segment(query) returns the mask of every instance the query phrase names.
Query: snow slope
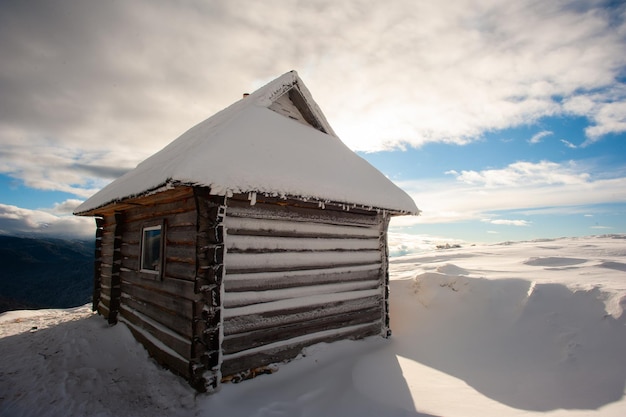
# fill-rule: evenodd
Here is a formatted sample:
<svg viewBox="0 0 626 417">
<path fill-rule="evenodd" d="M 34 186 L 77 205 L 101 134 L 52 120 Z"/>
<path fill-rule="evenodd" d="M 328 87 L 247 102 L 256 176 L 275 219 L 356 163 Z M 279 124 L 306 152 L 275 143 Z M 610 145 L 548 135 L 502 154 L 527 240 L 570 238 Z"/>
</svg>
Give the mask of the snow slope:
<svg viewBox="0 0 626 417">
<path fill-rule="evenodd" d="M 277 373 L 238 384 L 227 384 L 214 396 L 197 395 L 181 380 L 154 364 L 122 324 L 111 327 L 84 307 L 71 310 L 47 310 L 0 314 L 0 415 L 5 416 L 264 416 L 591 416 L 626 416 L 626 244 L 626 235 L 607 236 L 514 243 L 425 252 L 391 259 L 391 306 L 393 336 L 389 341 L 378 338 L 312 346 L 301 358 L 281 367 Z"/>
</svg>

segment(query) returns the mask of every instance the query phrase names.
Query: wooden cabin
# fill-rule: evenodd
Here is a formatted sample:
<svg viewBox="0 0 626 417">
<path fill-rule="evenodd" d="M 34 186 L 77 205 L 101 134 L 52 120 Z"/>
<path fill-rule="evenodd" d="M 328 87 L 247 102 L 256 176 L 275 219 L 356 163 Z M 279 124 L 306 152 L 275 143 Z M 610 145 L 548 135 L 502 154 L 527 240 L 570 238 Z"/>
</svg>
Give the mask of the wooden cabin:
<svg viewBox="0 0 626 417">
<path fill-rule="evenodd" d="M 95 217 L 97 226 L 93 308 L 112 324 L 122 320 L 156 360 L 182 376 L 200 391 L 214 391 L 223 381 L 238 380 L 266 370 L 269 365 L 294 358 L 306 346 L 320 342 L 389 335 L 387 227 L 391 216 L 420 213 L 410 197 L 340 141 L 294 70 L 282 76 L 196 126 L 83 203 L 74 214 Z"/>
</svg>

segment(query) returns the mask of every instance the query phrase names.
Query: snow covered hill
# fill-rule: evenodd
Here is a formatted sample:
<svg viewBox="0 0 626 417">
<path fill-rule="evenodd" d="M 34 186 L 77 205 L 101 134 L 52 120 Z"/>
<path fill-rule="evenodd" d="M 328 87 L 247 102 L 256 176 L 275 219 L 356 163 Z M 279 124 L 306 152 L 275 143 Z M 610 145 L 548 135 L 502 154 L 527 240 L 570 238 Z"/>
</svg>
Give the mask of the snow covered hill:
<svg viewBox="0 0 626 417">
<path fill-rule="evenodd" d="M 154 364 L 122 323 L 112 327 L 85 307 L 68 310 L 17 311 L 0 314 L 0 415 L 5 416 L 256 416 L 551 416 L 626 416 L 626 235 L 583 237 L 440 250 L 394 258 L 391 263 L 392 339 L 373 338 L 312 346 L 298 359 L 280 367 L 278 373 L 237 384 L 226 384 L 216 396 L 197 395 L 185 382 Z"/>
</svg>

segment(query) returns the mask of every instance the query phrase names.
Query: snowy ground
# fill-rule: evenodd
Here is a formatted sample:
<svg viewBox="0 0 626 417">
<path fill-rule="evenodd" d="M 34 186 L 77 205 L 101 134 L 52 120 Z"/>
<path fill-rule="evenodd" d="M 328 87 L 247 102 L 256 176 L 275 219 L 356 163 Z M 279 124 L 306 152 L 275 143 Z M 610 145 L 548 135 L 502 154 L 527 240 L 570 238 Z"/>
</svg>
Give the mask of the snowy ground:
<svg viewBox="0 0 626 417">
<path fill-rule="evenodd" d="M 11 312 L 0 315 L 0 416 L 8 416 L 262 416 L 538 416 L 625 416 L 626 408 L 626 235 L 525 242 L 442 250 L 394 258 L 391 263 L 392 317 L 393 336 L 389 341 L 378 338 L 318 345 L 308 349 L 303 357 L 279 368 L 278 373 L 237 384 L 227 384 L 214 396 L 196 395 L 184 382 L 154 364 L 122 324 L 110 327 L 86 308 Z"/>
</svg>

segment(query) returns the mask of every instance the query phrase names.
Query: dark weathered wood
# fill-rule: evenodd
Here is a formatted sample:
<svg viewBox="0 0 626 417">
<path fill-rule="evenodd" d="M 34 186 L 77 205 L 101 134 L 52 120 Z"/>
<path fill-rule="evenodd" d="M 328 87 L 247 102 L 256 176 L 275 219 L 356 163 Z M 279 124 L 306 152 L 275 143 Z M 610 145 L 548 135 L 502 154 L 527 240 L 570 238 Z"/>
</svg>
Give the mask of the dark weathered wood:
<svg viewBox="0 0 626 417">
<path fill-rule="evenodd" d="M 129 296 L 139 302 L 151 305 L 166 313 L 174 314 L 190 320 L 193 318 L 192 311 L 192 303 L 185 299 L 178 296 L 172 296 L 171 294 L 163 293 L 144 287 L 136 285 L 131 285 L 127 282 L 124 286 L 124 294 Z"/>
<path fill-rule="evenodd" d="M 187 280 L 194 281 L 196 276 L 196 265 L 188 263 L 174 262 L 166 263 L 165 268 L 164 274 L 166 277 L 170 277 Z"/>
<path fill-rule="evenodd" d="M 243 217 L 227 216 L 225 224 L 229 236 L 245 235 L 250 236 L 275 237 L 312 238 L 368 239 L 370 238 L 377 239 L 379 231 L 377 225 L 360 226 L 346 225 L 337 225 L 321 222 L 297 221 L 281 219 L 260 219 L 248 217 Z"/>
<path fill-rule="evenodd" d="M 170 329 L 176 329 L 177 333 L 190 338 L 192 337 L 192 322 L 187 318 L 176 315 L 170 311 L 162 309 L 158 306 L 153 304 L 149 304 L 135 299 L 125 294 L 122 296 L 122 302 L 129 307 L 140 312 Z"/>
<path fill-rule="evenodd" d="M 123 223 L 123 213 L 116 212 L 114 216 L 115 220 L 115 226 L 113 240 L 113 249 L 111 271 L 111 286 L 108 321 L 110 325 L 117 322 L 117 316 L 119 312 L 121 292 L 120 270 L 121 264 L 121 239 Z"/>
<path fill-rule="evenodd" d="M 230 274 L 228 268 L 224 283 L 225 291 L 231 292 L 270 290 L 315 285 L 321 285 L 339 282 L 365 281 L 379 278 L 383 275 L 379 264 L 375 264 L 372 269 L 366 270 L 351 270 L 350 268 L 326 269 L 307 271 L 301 274 L 296 274 L 295 271 L 287 271 L 280 273 L 271 273 L 263 272 L 255 274 Z"/>
<path fill-rule="evenodd" d="M 99 281 L 99 285 L 97 309 L 98 313 L 109 321 L 110 315 L 111 285 L 111 277 L 113 269 L 113 260 L 115 232 L 115 220 L 114 216 L 106 216 L 101 219 L 102 228 L 100 248 Z"/>
<path fill-rule="evenodd" d="M 250 369 L 281 362 L 295 358 L 305 347 L 324 342 L 331 342 L 344 339 L 357 339 L 380 334 L 380 323 L 374 323 L 368 326 L 364 326 L 357 329 L 343 332 L 330 336 L 313 337 L 305 341 L 300 341 L 274 348 L 271 348 L 260 352 L 256 352 L 231 358 L 226 356 L 222 365 L 222 375 L 225 377 L 249 370 Z"/>
<path fill-rule="evenodd" d="M 384 301 L 383 303 L 382 320 L 383 325 L 381 330 L 384 337 L 391 337 L 390 317 L 389 313 L 390 309 L 389 304 L 389 279 L 388 256 L 388 252 L 387 231 L 390 220 L 390 216 L 384 214 L 382 221 L 380 244 L 380 248 L 382 255 L 382 268 L 384 281 L 383 286 L 384 290 L 383 295 Z"/>
<path fill-rule="evenodd" d="M 224 318 L 224 335 L 231 335 L 263 329 L 278 327 L 294 323 L 305 322 L 319 318 L 344 314 L 365 309 L 373 306 L 380 305 L 382 299 L 382 295 L 375 295 L 356 299 L 339 301 L 320 304 L 315 304 L 278 310 L 269 311 L 256 314 L 242 315 Z"/>
<path fill-rule="evenodd" d="M 362 324 L 375 322 L 380 323 L 381 313 L 380 305 L 376 305 L 364 310 L 359 310 L 339 315 L 332 315 L 285 325 L 277 326 L 266 329 L 261 329 L 226 337 L 222 343 L 222 347 L 224 354 L 230 354 L 257 347 L 270 344 L 282 340 L 286 340 L 305 335 L 327 330 L 336 329 Z"/>
<path fill-rule="evenodd" d="M 167 202 L 150 204 L 145 204 L 144 206 L 136 207 L 125 211 L 125 216 L 128 223 L 145 221 L 150 219 L 164 217 L 169 215 L 186 213 L 195 211 L 195 204 L 192 196 L 186 197 Z"/>
<path fill-rule="evenodd" d="M 195 289 L 200 297 L 194 304 L 193 313 L 194 332 L 191 355 L 192 385 L 201 390 L 215 390 L 220 383 L 221 331 L 222 312 L 221 289 L 224 267 L 223 233 L 222 224 L 225 215 L 226 201 L 224 197 L 210 195 L 209 188 L 195 188 L 194 195 L 197 211 L 197 227 L 195 235 L 196 260 L 195 265 Z"/>
<path fill-rule="evenodd" d="M 194 281 L 182 280 L 166 276 L 162 281 L 146 280 L 143 276 L 143 274 L 134 270 L 127 270 L 123 269 L 121 272 L 122 283 L 123 289 L 124 289 L 131 285 L 145 288 L 148 291 L 152 291 L 162 293 L 166 296 L 172 297 L 183 298 L 193 302 L 197 297 L 194 291 L 195 286 Z"/>
<path fill-rule="evenodd" d="M 288 96 L 291 101 L 306 121 L 308 123 L 313 127 L 318 130 L 325 133 L 330 134 L 323 126 L 322 122 L 316 118 L 311 109 L 310 105 L 306 101 L 300 92 L 297 89 L 293 88 L 288 91 Z"/>
<path fill-rule="evenodd" d="M 196 240 L 196 225 L 189 225 L 191 226 L 168 227 L 168 232 L 166 236 L 167 244 L 170 245 L 181 244 L 194 245 Z"/>
<path fill-rule="evenodd" d="M 296 252 L 288 252 L 274 253 L 272 258 L 265 256 L 266 254 L 227 254 L 226 258 L 229 272 L 237 274 L 244 273 L 273 272 L 310 270 L 334 268 L 367 265 L 372 265 L 380 263 L 380 251 L 363 251 L 346 253 L 330 251 L 324 252 L 316 252 L 311 254 Z"/>
<path fill-rule="evenodd" d="M 94 262 L 93 292 L 92 299 L 92 311 L 97 311 L 100 300 L 101 282 L 102 249 L 102 241 L 104 220 L 100 217 L 95 217 L 96 226 L 95 239 Z"/>
<path fill-rule="evenodd" d="M 108 318 L 109 314 L 109 310 L 107 305 L 104 302 L 104 300 L 101 296 L 100 300 L 99 305 L 98 303 L 97 310 L 98 314 L 104 317 L 104 318 Z"/>
<path fill-rule="evenodd" d="M 196 250 L 195 245 L 184 245 L 168 244 L 166 248 L 165 254 L 166 260 L 171 261 L 175 261 L 195 264 L 195 260 Z"/>
<path fill-rule="evenodd" d="M 189 362 L 185 360 L 177 355 L 173 355 L 169 352 L 161 349 L 160 344 L 155 342 L 156 338 L 148 336 L 146 331 L 135 326 L 134 324 L 127 321 L 126 323 L 136 340 L 137 340 L 146 348 L 149 353 L 157 362 L 178 374 L 186 378 L 190 378 L 190 369 Z"/>
<path fill-rule="evenodd" d="M 379 250 L 379 241 L 378 236 L 375 238 L 368 238 L 324 237 L 319 235 L 308 237 L 304 237 L 300 235 L 292 237 L 276 236 L 252 236 L 248 235 L 244 236 L 228 234 L 228 238 L 226 241 L 226 247 L 229 253 L 254 253 L 277 252 L 303 252 L 328 251 L 343 252 L 369 250 Z"/>
<path fill-rule="evenodd" d="M 125 305 L 122 305 L 120 312 L 123 318 L 138 328 L 141 328 L 148 332 L 184 358 L 190 360 L 191 342 L 188 336 L 178 334 L 178 333 L 171 329 L 167 329 L 158 323 L 137 311 Z"/>
<path fill-rule="evenodd" d="M 340 225 L 368 226 L 377 224 L 376 212 L 359 213 L 355 210 L 351 211 L 320 210 L 317 206 L 309 203 L 306 207 L 303 202 L 289 204 L 257 195 L 257 200 L 255 205 L 251 206 L 249 201 L 243 200 L 239 200 L 235 197 L 229 199 L 228 208 L 228 215 L 236 217 L 252 217 L 262 219 L 277 219 L 328 223 Z"/>
</svg>

